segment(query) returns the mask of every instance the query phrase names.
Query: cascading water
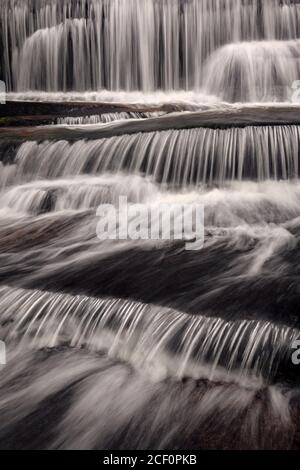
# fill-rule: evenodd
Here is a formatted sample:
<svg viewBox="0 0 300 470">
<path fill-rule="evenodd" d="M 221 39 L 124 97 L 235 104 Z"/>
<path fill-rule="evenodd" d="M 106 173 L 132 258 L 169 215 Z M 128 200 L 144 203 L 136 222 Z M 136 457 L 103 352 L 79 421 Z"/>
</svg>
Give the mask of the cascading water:
<svg viewBox="0 0 300 470">
<path fill-rule="evenodd" d="M 57 124 L 66 125 L 74 125 L 93 124 L 106 123 L 120 120 L 133 119 L 139 119 L 155 117 L 160 115 L 164 113 L 147 113 L 149 112 L 144 113 L 130 112 L 129 113 L 125 112 L 119 113 L 107 113 L 100 115 L 86 116 L 59 118 L 57 120 Z"/>
<path fill-rule="evenodd" d="M 283 101 L 289 98 L 292 84 L 297 81 L 300 74 L 300 41 L 257 41 L 251 42 L 235 43 L 224 46 L 212 54 L 208 60 L 204 69 L 204 88 L 208 93 L 215 94 L 225 101 L 235 102 L 242 101 L 255 102 L 273 100 Z"/>
<path fill-rule="evenodd" d="M 265 127 L 231 128 L 227 130 L 197 129 L 175 131 L 163 131 L 152 133 L 141 133 L 90 141 L 80 140 L 72 144 L 66 141 L 46 142 L 26 142 L 20 145 L 3 174 L 2 186 L 41 178 L 50 179 L 75 175 L 111 172 L 126 172 L 153 177 L 157 181 L 175 187 L 185 187 L 217 182 L 223 184 L 227 181 L 234 180 L 253 179 L 257 180 L 297 178 L 299 169 L 300 133 L 300 126 Z"/>
<path fill-rule="evenodd" d="M 0 366 L 0 449 L 300 449 L 299 367 L 292 360 L 294 342 L 300 339 L 299 298 L 300 189 L 299 176 L 300 135 L 299 106 L 289 103 L 293 82 L 300 79 L 300 2 L 290 0 L 3 0 L 0 9 L 0 78 L 5 81 L 9 92 L 0 119 L 0 338 L 7 347 L 7 365 Z M 100 204 L 118 206 L 120 196 L 151 211 L 165 204 L 202 204 L 205 209 L 204 245 L 200 251 L 186 251 L 185 240 L 176 240 L 174 233 L 182 216 L 175 216 L 171 240 L 98 239 L 96 210 Z M 151 222 L 158 225 L 160 215 Z"/>
</svg>

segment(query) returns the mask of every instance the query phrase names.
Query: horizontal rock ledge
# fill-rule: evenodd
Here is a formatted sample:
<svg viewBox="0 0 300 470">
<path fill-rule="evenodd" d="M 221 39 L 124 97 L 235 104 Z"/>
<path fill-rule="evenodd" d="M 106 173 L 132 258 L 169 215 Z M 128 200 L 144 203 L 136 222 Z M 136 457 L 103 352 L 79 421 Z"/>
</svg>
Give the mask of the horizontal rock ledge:
<svg viewBox="0 0 300 470">
<path fill-rule="evenodd" d="M 213 107 L 194 112 L 174 112 L 158 117 L 143 119 L 131 119 L 104 124 L 71 126 L 61 125 L 57 125 L 13 127 L 4 127 L 0 128 L 0 138 L 14 140 L 59 140 L 63 139 L 69 141 L 81 139 L 99 139 L 128 134 L 142 133 L 169 130 L 175 130 L 197 128 L 201 128 L 223 129 L 235 127 L 262 126 L 300 125 L 300 105 L 281 105 L 275 104 L 273 105 L 227 105 L 223 107 Z M 149 107 L 144 109 L 148 111 Z"/>
</svg>

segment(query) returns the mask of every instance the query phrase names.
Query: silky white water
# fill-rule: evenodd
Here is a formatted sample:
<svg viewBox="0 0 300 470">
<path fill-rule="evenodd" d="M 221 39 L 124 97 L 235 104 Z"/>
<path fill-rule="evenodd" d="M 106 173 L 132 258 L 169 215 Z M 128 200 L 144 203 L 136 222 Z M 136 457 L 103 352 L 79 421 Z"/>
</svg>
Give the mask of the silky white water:
<svg viewBox="0 0 300 470">
<path fill-rule="evenodd" d="M 176 187 L 184 187 L 217 182 L 221 184 L 234 180 L 252 179 L 262 181 L 268 179 L 292 179 L 298 177 L 300 135 L 298 126 L 264 126 L 260 127 L 235 128 L 224 130 L 216 130 L 203 128 L 184 130 L 165 131 L 118 136 L 105 139 L 88 141 L 82 140 L 72 143 L 66 141 L 44 142 L 26 142 L 18 146 L 14 159 L 2 174 L 2 185 L 39 178 L 47 178 L 68 177 L 74 175 L 124 171 L 128 173 L 140 174 L 153 177 L 157 181 Z"/>
<path fill-rule="evenodd" d="M 2 0 L 0 7 L 0 78 L 8 86 L 7 103 L 0 108 L 0 340 L 6 343 L 7 365 L 0 365 L 0 449 L 189 449 L 300 449 L 299 380 L 295 343 L 300 337 L 299 304 L 300 188 L 299 171 L 300 135 L 297 81 L 300 77 L 300 2 L 291 0 Z M 175 214 L 169 239 L 98 239 L 99 205 L 118 207 L 120 197 L 126 197 L 130 208 L 140 206 L 157 214 L 150 222 L 159 228 L 161 208 L 171 204 L 204 206 L 204 243 L 200 251 L 187 251 L 185 237 L 175 238 L 182 217 Z M 109 225 L 108 236 L 115 230 Z"/>
<path fill-rule="evenodd" d="M 215 81 L 210 82 L 211 67 L 206 66 L 215 54 L 219 54 L 218 74 L 228 81 L 228 65 L 227 50 L 219 49 L 226 44 L 234 44 L 236 67 L 241 69 L 241 82 L 246 76 L 252 88 L 261 87 L 259 91 L 244 94 L 246 84 L 240 83 L 236 93 L 229 92 L 226 98 L 232 100 L 273 99 L 286 97 L 286 86 L 291 86 L 298 68 L 299 44 L 285 41 L 299 39 L 300 4 L 290 0 L 187 0 L 97 0 L 73 2 L 69 0 L 58 1 L 36 0 L 24 3 L 17 0 L 5 0 L 0 13 L 4 52 L 2 60 L 3 76 L 9 89 L 15 91 L 44 90 L 50 92 L 66 91 L 111 90 L 140 90 L 147 92 L 158 90 L 194 90 L 222 97 L 222 91 Z M 230 79 L 229 87 L 236 86 L 237 77 L 233 74 Z M 245 41 L 262 41 L 251 47 Z M 268 73 L 267 68 L 272 69 L 273 77 L 266 79 Z M 290 72 L 285 67 L 288 60 Z M 289 74 L 282 77 L 282 70 Z M 274 40 L 284 41 L 277 44 Z"/>
</svg>

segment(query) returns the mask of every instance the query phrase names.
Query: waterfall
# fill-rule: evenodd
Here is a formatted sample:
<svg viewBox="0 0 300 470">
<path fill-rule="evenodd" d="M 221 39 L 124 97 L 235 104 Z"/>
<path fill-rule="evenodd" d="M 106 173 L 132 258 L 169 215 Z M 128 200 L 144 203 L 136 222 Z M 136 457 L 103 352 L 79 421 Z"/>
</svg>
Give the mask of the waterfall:
<svg viewBox="0 0 300 470">
<path fill-rule="evenodd" d="M 225 46 L 213 53 L 208 60 L 204 70 L 204 88 L 210 94 L 215 94 L 225 101 L 233 102 L 240 101 L 252 102 L 271 101 L 284 101 L 288 99 L 291 93 L 292 85 L 300 77 L 300 41 L 261 41 L 255 42 L 233 43 Z"/>
<path fill-rule="evenodd" d="M 244 50 L 248 45 L 238 44 L 244 41 L 271 41 L 269 45 L 262 45 L 261 56 L 266 56 L 271 63 L 275 59 L 275 67 L 284 67 L 272 41 L 298 39 L 300 35 L 300 4 L 292 0 L 172 0 L 77 0 L 32 0 L 24 3 L 19 0 L 5 0 L 0 13 L 1 34 L 4 51 L 2 62 L 2 76 L 10 90 L 21 91 L 32 90 L 59 91 L 76 90 L 81 91 L 105 89 L 114 90 L 141 90 L 149 92 L 154 90 L 201 89 L 205 82 L 203 75 L 206 60 L 219 48 L 233 42 L 237 51 L 235 57 L 239 55 L 239 46 L 246 62 L 248 55 Z M 258 82 L 264 80 L 263 67 L 253 68 Z M 297 67 L 296 60 L 290 60 L 292 67 Z M 226 76 L 227 59 L 220 67 L 224 67 Z M 257 54 L 259 47 L 254 46 L 253 54 Z M 219 91 L 217 86 L 212 92 Z"/>
<path fill-rule="evenodd" d="M 3 173 L 4 185 L 40 178 L 56 178 L 74 175 L 124 171 L 153 177 L 157 181 L 176 187 L 185 187 L 194 185 L 218 183 L 223 184 L 231 180 L 253 179 L 261 181 L 269 179 L 297 179 L 299 167 L 300 126 L 268 126 L 258 127 L 235 128 L 224 130 L 217 130 L 201 128 L 188 130 L 164 131 L 152 133 L 142 133 L 92 141 L 80 140 L 72 144 L 66 141 L 46 142 L 25 142 L 17 149 L 13 162 L 4 168 L 11 168 L 10 176 L 7 181 L 7 170 Z"/>
<path fill-rule="evenodd" d="M 260 449 L 300 449 L 300 438 L 298 342 L 300 337 L 299 298 L 300 254 L 300 188 L 299 173 L 300 139 L 299 104 L 294 100 L 300 80 L 300 0 L 2 0 L 0 8 L 0 80 L 4 80 L 8 91 L 5 104 L 0 104 L 0 335 L 0 449 Z M 201 233 L 186 233 L 182 223 L 187 213 L 169 211 L 174 206 L 186 209 L 191 227 L 199 229 L 192 212 L 195 206 L 204 210 Z M 125 238 L 112 235 L 141 208 L 137 228 Z M 106 238 L 99 236 L 100 209 L 108 208 Z M 186 246 L 199 236 L 204 239 L 201 249 L 190 251 Z M 128 211 L 122 212 L 119 205 L 126 197 Z M 164 229 L 164 221 L 169 228 L 166 240 Z"/>
<path fill-rule="evenodd" d="M 13 321 L 14 326 L 9 333 L 10 339 L 14 340 L 19 337 L 33 341 L 35 347 L 56 347 L 63 342 L 79 347 L 83 345 L 94 350 L 108 349 L 109 354 L 131 362 L 138 361 L 137 367 L 146 368 L 154 362 L 163 370 L 165 357 L 168 365 L 168 356 L 173 356 L 173 361 L 169 361 L 169 367 L 173 368 L 172 374 L 181 376 L 194 374 L 186 371 L 193 367 L 197 378 L 197 366 L 201 368 L 205 363 L 210 362 L 210 378 L 214 377 L 215 369 L 225 363 L 228 371 L 237 369 L 240 375 L 255 374 L 259 377 L 264 374 L 269 378 L 276 372 L 276 367 L 288 357 L 289 345 L 299 337 L 299 331 L 288 328 L 281 328 L 271 323 L 245 321 L 229 322 L 216 318 L 186 315 L 176 311 L 166 310 L 149 305 L 144 305 L 118 299 L 106 300 L 34 291 L 13 290 L 9 288 L 1 288 L 0 293 L 5 299 L 0 305 L 1 323 Z"/>
</svg>

